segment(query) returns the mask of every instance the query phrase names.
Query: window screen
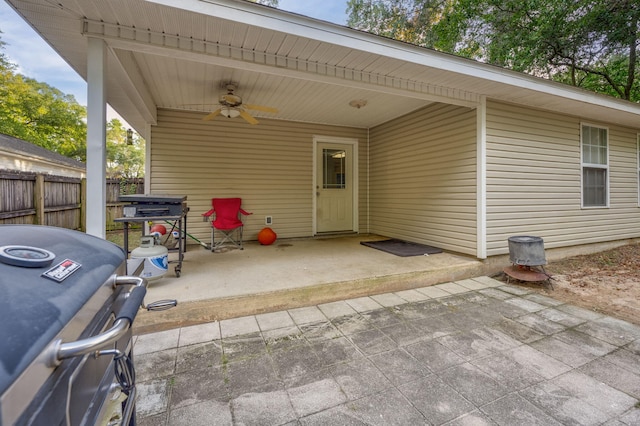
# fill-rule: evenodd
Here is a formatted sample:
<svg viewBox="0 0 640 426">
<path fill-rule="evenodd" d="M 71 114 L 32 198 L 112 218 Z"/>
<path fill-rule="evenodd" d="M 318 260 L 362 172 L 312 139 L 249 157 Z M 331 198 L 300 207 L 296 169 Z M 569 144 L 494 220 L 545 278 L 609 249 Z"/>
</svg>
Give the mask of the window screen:
<svg viewBox="0 0 640 426">
<path fill-rule="evenodd" d="M 606 207 L 608 204 L 608 129 L 584 125 L 583 124 L 581 137 L 582 153 L 582 193 L 583 207 Z"/>
</svg>

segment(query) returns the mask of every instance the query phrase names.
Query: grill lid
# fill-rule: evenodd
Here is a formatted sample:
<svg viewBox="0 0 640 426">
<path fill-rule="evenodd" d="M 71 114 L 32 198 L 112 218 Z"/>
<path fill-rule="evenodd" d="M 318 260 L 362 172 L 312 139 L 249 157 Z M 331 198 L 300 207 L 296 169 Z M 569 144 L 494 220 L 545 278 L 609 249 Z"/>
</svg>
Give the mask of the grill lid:
<svg viewBox="0 0 640 426">
<path fill-rule="evenodd" d="M 181 204 L 187 201 L 187 196 L 166 195 L 156 194 L 135 194 L 131 195 L 119 195 L 119 202 L 130 202 L 148 204 Z"/>
<path fill-rule="evenodd" d="M 4 343 L 0 347 L 0 396 L 28 365 L 39 355 L 70 320 L 77 314 L 96 291 L 115 273 L 125 260 L 124 249 L 102 239 L 79 232 L 60 228 L 32 225 L 0 225 L 0 246 L 19 246 L 33 248 L 52 253 L 55 257 L 48 266 L 18 265 L 0 261 L 0 295 L 0 341 Z M 30 256 L 29 252 L 13 251 L 13 254 L 24 259 Z"/>
</svg>

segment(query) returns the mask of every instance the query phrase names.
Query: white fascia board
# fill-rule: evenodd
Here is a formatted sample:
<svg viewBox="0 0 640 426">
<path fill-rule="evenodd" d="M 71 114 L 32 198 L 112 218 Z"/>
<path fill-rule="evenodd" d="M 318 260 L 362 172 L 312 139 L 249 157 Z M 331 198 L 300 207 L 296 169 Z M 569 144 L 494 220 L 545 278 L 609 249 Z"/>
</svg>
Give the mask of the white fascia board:
<svg viewBox="0 0 640 426">
<path fill-rule="evenodd" d="M 45 158 L 40 156 L 22 152 L 12 151 L 0 148 L 0 155 L 6 159 L 17 159 L 22 161 L 26 161 L 37 162 L 44 165 L 49 166 L 53 168 L 58 168 L 81 172 L 83 173 L 86 172 L 86 167 L 82 167 L 70 165 Z"/>
<path fill-rule="evenodd" d="M 147 0 L 148 2 L 185 10 L 307 38 L 369 52 L 430 67 L 516 87 L 528 89 L 554 96 L 614 109 L 640 115 L 640 105 L 608 97 L 533 76 L 441 52 L 378 36 L 331 23 L 276 9 L 244 2 L 239 2 L 228 0 Z"/>
</svg>

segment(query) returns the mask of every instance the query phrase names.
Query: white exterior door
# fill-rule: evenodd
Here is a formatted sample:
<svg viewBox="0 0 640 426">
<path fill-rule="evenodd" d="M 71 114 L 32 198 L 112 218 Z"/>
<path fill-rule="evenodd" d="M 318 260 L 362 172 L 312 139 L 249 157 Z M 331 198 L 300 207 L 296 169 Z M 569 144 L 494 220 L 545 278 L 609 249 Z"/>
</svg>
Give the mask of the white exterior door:
<svg viewBox="0 0 640 426">
<path fill-rule="evenodd" d="M 334 143 L 318 141 L 315 154 L 316 160 L 315 192 L 316 200 L 316 233 L 351 231 L 355 231 L 354 212 L 354 148 L 352 144 Z"/>
</svg>

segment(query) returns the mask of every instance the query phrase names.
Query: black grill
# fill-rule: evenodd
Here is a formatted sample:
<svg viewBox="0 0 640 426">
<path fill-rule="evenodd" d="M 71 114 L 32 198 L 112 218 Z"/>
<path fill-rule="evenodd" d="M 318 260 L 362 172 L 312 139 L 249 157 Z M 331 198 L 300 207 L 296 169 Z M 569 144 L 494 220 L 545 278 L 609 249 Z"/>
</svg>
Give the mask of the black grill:
<svg viewBox="0 0 640 426">
<path fill-rule="evenodd" d="M 134 421 L 135 372 L 133 362 L 130 327 L 143 300 L 146 290 L 146 282 L 140 278 L 125 276 L 125 253 L 121 248 L 104 240 L 80 232 L 51 227 L 24 225 L 2 225 L 0 229 L 0 336 L 0 424 L 92 425 L 107 419 L 129 417 Z M 115 404 L 107 404 L 111 399 L 118 400 Z"/>
</svg>

